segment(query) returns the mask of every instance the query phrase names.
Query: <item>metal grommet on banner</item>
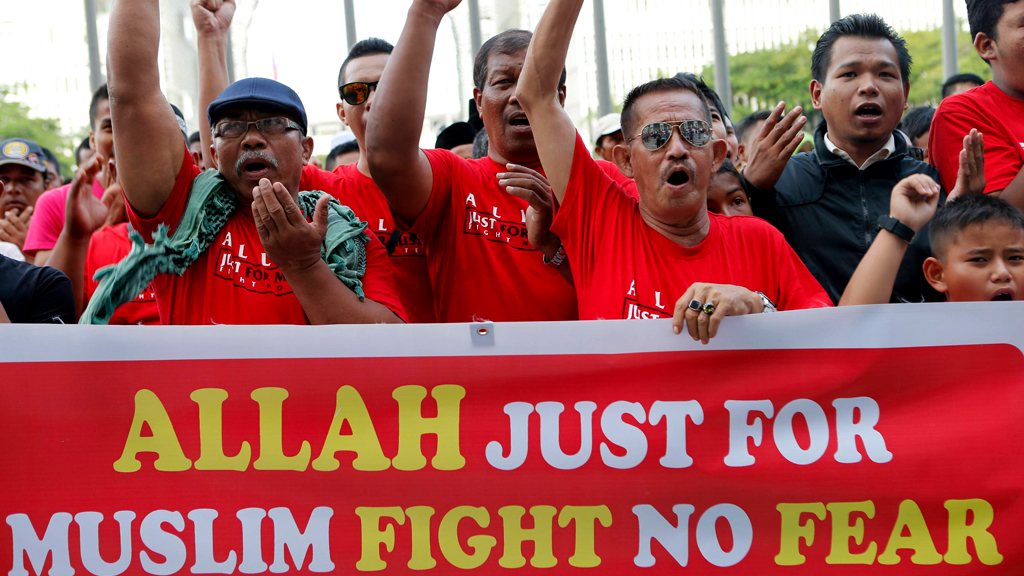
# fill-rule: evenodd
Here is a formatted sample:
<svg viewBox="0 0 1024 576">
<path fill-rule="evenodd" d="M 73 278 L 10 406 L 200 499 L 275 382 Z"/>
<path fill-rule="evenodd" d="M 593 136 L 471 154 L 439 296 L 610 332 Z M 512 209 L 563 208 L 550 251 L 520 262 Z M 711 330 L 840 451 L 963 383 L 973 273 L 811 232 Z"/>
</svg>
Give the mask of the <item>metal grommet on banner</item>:
<svg viewBox="0 0 1024 576">
<path fill-rule="evenodd" d="M 495 344 L 494 335 L 494 327 L 493 323 L 488 322 L 486 323 L 476 323 L 470 324 L 470 329 L 471 341 L 474 346 L 492 346 Z"/>
</svg>

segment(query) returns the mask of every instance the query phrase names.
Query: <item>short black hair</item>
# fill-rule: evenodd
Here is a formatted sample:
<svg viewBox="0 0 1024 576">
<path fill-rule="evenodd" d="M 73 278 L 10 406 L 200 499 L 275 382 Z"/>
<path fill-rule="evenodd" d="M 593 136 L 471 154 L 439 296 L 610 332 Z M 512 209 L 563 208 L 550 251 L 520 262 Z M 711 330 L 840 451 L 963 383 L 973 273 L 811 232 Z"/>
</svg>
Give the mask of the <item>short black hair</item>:
<svg viewBox="0 0 1024 576">
<path fill-rule="evenodd" d="M 41 147 L 43 153 L 45 158 L 54 165 L 56 173 L 60 175 L 61 171 L 61 167 L 60 163 L 58 159 L 51 150 L 45 147 Z"/>
<path fill-rule="evenodd" d="M 201 136 L 199 131 L 194 131 L 188 138 L 188 144 L 191 145 L 197 142 L 201 142 Z"/>
<path fill-rule="evenodd" d="M 678 78 L 685 78 L 695 83 L 702 92 L 710 107 L 714 107 L 723 118 L 730 118 L 726 110 L 723 102 L 716 91 L 706 84 L 702 76 L 699 77 L 694 74 L 686 72 L 680 72 L 673 77 Z"/>
<path fill-rule="evenodd" d="M 729 175 L 734 176 L 738 180 L 740 180 L 740 173 L 732 162 L 727 158 L 716 172 L 715 175 Z"/>
<path fill-rule="evenodd" d="M 929 225 L 929 239 L 933 255 L 943 262 L 946 258 L 949 246 L 963 230 L 972 225 L 995 221 L 1004 222 L 1019 230 L 1024 231 L 1024 214 L 1017 208 L 998 197 L 990 194 L 967 194 L 949 201 L 939 208 Z"/>
<path fill-rule="evenodd" d="M 739 142 L 743 142 L 749 130 L 750 130 L 759 122 L 766 121 L 771 114 L 771 110 L 762 110 L 753 113 L 742 119 L 739 124 L 736 125 L 736 134 Z"/>
<path fill-rule="evenodd" d="M 951 95 L 950 93 L 953 86 L 957 84 L 966 83 L 972 83 L 976 86 L 982 86 L 985 82 L 980 76 L 968 73 L 964 73 L 951 76 L 942 84 L 942 97 L 943 99 Z"/>
<path fill-rule="evenodd" d="M 710 124 L 711 120 L 710 110 L 707 99 L 700 87 L 690 79 L 685 77 L 673 77 L 656 79 L 633 88 L 625 98 L 620 117 L 620 121 L 624 137 L 627 141 L 634 136 L 638 119 L 634 108 L 637 100 L 646 95 L 654 93 L 683 90 L 691 92 L 698 96 L 702 105 L 704 120 Z"/>
<path fill-rule="evenodd" d="M 818 40 L 812 55 L 811 66 L 812 77 L 820 83 L 824 84 L 826 75 L 831 62 L 831 49 L 836 40 L 845 36 L 853 36 L 871 39 L 881 39 L 888 40 L 896 49 L 902 82 L 909 83 L 912 59 L 906 45 L 906 41 L 900 36 L 879 16 L 875 14 L 854 14 L 835 21 L 821 36 Z"/>
<path fill-rule="evenodd" d="M 386 54 L 390 55 L 393 52 L 394 46 L 385 40 L 375 37 L 371 37 L 364 40 L 359 41 L 352 47 L 339 70 L 338 83 L 339 89 L 345 82 L 345 73 L 347 66 L 352 60 L 363 57 L 380 54 Z"/>
<path fill-rule="evenodd" d="M 107 86 L 104 82 L 93 94 L 91 98 L 89 110 L 90 122 L 90 128 L 95 129 L 99 104 L 105 100 L 109 100 L 109 95 Z"/>
<path fill-rule="evenodd" d="M 969 27 L 972 39 L 976 39 L 977 33 L 983 33 L 995 41 L 998 23 L 1004 12 L 1006 4 L 1013 4 L 1017 0 L 966 0 Z"/>
<path fill-rule="evenodd" d="M 473 72 L 474 86 L 479 90 L 483 90 L 488 70 L 489 58 L 494 53 L 510 55 L 527 49 L 533 36 L 532 32 L 520 29 L 511 29 L 500 33 L 487 40 L 480 48 L 475 58 Z M 559 81 L 558 87 L 562 88 L 565 84 L 567 71 L 564 66 Z"/>
<path fill-rule="evenodd" d="M 328 170 L 332 169 L 337 166 L 331 166 L 337 159 L 340 155 L 358 151 L 359 149 L 358 141 L 355 139 L 345 142 L 334 147 L 325 158 L 325 167 L 329 167 Z"/>
<path fill-rule="evenodd" d="M 489 139 L 486 130 L 482 129 L 476 133 L 474 140 L 472 154 L 473 159 L 478 159 L 489 156 Z"/>
<path fill-rule="evenodd" d="M 75 150 L 75 159 L 76 165 L 81 165 L 81 155 L 83 150 L 91 150 L 90 140 L 89 137 L 85 137 Z"/>
<path fill-rule="evenodd" d="M 911 142 L 920 137 L 929 131 L 934 114 L 936 110 L 930 106 L 919 106 L 908 111 L 897 127 L 900 130 L 910 138 Z"/>
</svg>

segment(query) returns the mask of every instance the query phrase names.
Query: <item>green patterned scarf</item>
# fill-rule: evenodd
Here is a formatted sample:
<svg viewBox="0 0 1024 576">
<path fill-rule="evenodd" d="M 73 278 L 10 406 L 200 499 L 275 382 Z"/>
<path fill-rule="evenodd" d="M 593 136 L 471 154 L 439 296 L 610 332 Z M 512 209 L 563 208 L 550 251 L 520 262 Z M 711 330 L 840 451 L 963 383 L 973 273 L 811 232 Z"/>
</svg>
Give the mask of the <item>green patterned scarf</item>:
<svg viewBox="0 0 1024 576">
<path fill-rule="evenodd" d="M 132 244 L 131 252 L 118 264 L 102 268 L 94 275 L 99 284 L 79 322 L 83 324 L 107 324 L 116 308 L 136 298 L 158 274 L 175 274 L 179 276 L 206 251 L 238 206 L 235 197 L 217 170 L 206 170 L 195 179 L 185 211 L 173 236 L 168 235 L 166 225 L 161 224 L 153 236 L 153 244 L 146 244 L 138 232 L 131 230 L 129 234 Z M 366 243 L 370 238 L 365 232 L 367 224 L 359 220 L 350 209 L 331 197 L 329 204 L 327 233 L 320 255 L 336 276 L 362 300 L 366 297 L 361 282 L 366 270 Z M 317 201 L 325 192 L 299 192 L 298 204 L 306 218 L 312 218 Z"/>
</svg>

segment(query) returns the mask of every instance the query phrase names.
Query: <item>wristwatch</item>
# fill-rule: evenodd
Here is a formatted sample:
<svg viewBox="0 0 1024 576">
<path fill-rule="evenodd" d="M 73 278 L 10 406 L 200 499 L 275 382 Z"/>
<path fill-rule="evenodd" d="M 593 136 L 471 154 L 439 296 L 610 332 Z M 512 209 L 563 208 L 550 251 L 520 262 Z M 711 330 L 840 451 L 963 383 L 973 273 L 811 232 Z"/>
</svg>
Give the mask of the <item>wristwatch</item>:
<svg viewBox="0 0 1024 576">
<path fill-rule="evenodd" d="M 773 313 L 777 311 L 777 306 L 763 293 L 757 290 L 756 294 L 762 299 L 764 306 L 762 313 Z"/>
<path fill-rule="evenodd" d="M 558 249 L 553 257 L 549 260 L 546 255 L 542 255 L 543 257 L 543 262 L 547 265 L 552 267 L 557 268 L 562 264 L 566 257 L 566 253 L 564 247 L 564 245 L 560 244 Z"/>
<path fill-rule="evenodd" d="M 879 217 L 878 222 L 878 227 L 888 231 L 909 243 L 912 242 L 916 234 L 914 230 L 896 218 L 889 215 L 884 215 Z"/>
</svg>

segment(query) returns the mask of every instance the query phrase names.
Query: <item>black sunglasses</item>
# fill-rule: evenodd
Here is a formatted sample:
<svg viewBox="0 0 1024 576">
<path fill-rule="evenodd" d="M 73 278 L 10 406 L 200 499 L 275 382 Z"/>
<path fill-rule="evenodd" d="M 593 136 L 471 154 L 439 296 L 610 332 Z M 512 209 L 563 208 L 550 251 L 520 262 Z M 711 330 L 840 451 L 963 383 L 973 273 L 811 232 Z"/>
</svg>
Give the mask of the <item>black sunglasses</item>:
<svg viewBox="0 0 1024 576">
<path fill-rule="evenodd" d="M 703 147 L 711 140 L 713 133 L 710 125 L 702 120 L 688 120 L 677 122 L 657 122 L 644 126 L 639 135 L 630 138 L 629 142 L 639 137 L 646 149 L 653 151 L 658 150 L 669 142 L 676 127 L 678 127 L 681 136 L 692 145 L 698 147 Z"/>
<path fill-rule="evenodd" d="M 379 81 L 372 82 L 353 82 L 347 83 L 339 87 L 339 94 L 342 100 L 350 105 L 354 106 L 363 104 L 369 97 L 371 91 L 376 89 Z"/>
</svg>

